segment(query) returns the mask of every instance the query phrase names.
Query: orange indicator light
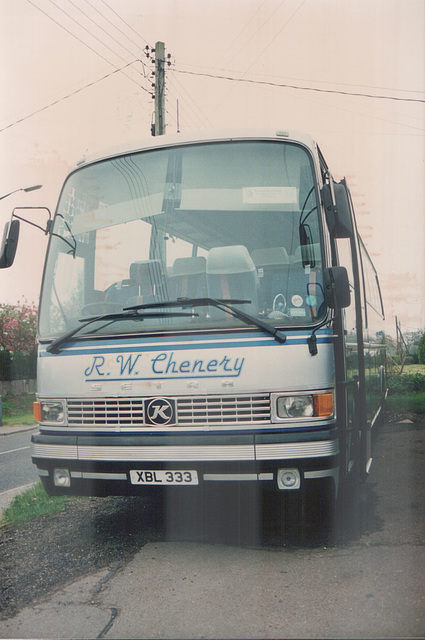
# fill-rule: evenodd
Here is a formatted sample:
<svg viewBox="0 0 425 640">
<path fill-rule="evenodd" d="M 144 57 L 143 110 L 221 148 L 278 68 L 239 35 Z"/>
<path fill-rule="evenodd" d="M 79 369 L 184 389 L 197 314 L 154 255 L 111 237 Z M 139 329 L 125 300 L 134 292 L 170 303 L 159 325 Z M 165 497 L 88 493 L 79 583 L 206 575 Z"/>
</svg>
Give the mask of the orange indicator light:
<svg viewBox="0 0 425 640">
<path fill-rule="evenodd" d="M 314 415 L 318 417 L 325 417 L 333 415 L 333 393 L 322 393 L 314 396 Z"/>
<path fill-rule="evenodd" d="M 34 419 L 39 422 L 43 421 L 42 420 L 41 403 L 39 402 L 34 402 L 33 405 L 33 411 Z"/>
</svg>

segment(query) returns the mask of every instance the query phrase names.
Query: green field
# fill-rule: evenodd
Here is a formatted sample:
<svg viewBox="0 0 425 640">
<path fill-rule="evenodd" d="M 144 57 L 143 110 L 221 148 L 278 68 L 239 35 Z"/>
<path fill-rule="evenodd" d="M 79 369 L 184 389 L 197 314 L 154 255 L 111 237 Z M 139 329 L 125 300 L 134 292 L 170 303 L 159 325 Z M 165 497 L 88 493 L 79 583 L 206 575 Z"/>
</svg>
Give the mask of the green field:
<svg viewBox="0 0 425 640">
<path fill-rule="evenodd" d="M 403 369 L 403 375 L 406 374 L 414 374 L 418 373 L 422 375 L 425 375 L 425 364 L 414 364 L 410 365 L 405 365 Z"/>
</svg>

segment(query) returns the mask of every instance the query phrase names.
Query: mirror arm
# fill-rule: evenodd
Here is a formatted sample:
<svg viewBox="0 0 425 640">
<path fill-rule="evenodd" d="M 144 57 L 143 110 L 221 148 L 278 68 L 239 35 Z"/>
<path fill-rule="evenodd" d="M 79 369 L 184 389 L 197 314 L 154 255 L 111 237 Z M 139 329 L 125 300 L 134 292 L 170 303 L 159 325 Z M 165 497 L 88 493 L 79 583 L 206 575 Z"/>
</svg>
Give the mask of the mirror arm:
<svg viewBox="0 0 425 640">
<path fill-rule="evenodd" d="M 15 218 L 19 220 L 37 228 L 44 232 L 47 236 L 50 231 L 52 220 L 50 209 L 46 207 L 14 207 L 12 214 L 12 219 Z M 45 228 L 27 219 L 20 216 L 15 213 L 18 210 L 34 210 L 32 209 L 43 210 L 48 212 L 49 217 Z"/>
</svg>

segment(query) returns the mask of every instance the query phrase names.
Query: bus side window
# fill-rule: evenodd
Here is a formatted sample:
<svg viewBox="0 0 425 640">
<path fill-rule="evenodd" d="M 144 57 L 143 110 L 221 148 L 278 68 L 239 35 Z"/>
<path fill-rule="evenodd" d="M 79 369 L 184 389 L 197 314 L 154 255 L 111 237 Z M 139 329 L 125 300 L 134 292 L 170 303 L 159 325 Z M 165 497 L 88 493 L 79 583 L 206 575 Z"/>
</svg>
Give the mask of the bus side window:
<svg viewBox="0 0 425 640">
<path fill-rule="evenodd" d="M 372 309 L 377 314 L 383 318 L 384 314 L 383 306 L 379 286 L 377 274 L 367 251 L 361 239 L 359 239 L 359 243 L 360 247 L 364 278 L 365 293 L 366 303 L 368 310 Z"/>
</svg>

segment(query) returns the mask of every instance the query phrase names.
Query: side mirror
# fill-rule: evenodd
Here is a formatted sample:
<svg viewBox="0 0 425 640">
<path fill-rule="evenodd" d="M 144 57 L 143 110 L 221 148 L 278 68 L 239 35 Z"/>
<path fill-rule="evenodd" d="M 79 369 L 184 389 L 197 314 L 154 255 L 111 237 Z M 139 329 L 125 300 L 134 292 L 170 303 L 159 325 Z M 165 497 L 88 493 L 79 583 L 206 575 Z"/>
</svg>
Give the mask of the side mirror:
<svg viewBox="0 0 425 640">
<path fill-rule="evenodd" d="M 352 237 L 354 232 L 350 201 L 348 187 L 344 178 L 341 182 L 324 185 L 321 191 L 323 203 L 325 208 L 326 219 L 330 233 L 336 238 L 348 238 Z"/>
<path fill-rule="evenodd" d="M 11 221 L 5 224 L 4 232 L 0 250 L 0 268 L 8 268 L 13 264 L 17 248 L 20 228 L 20 220 L 12 219 Z"/>
<path fill-rule="evenodd" d="M 350 306 L 351 300 L 350 288 L 347 271 L 345 267 L 331 267 L 324 270 L 324 281 L 325 299 L 327 306 L 333 309 L 340 309 Z"/>
</svg>

